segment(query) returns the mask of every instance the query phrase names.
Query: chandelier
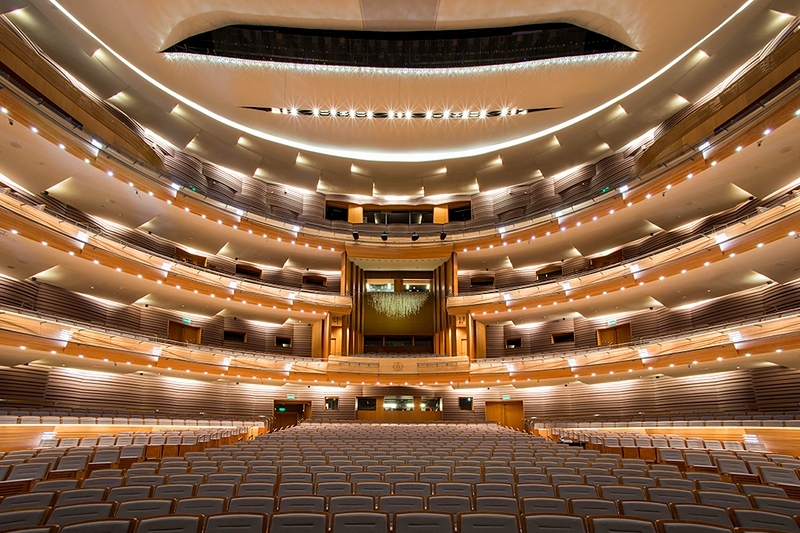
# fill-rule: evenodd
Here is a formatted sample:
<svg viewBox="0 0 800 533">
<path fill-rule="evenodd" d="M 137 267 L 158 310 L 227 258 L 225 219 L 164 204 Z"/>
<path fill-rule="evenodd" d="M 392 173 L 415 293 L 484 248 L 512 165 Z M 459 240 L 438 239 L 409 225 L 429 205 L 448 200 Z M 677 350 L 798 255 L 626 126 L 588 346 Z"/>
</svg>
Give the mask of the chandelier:
<svg viewBox="0 0 800 533">
<path fill-rule="evenodd" d="M 418 313 L 421 309 L 429 296 L 430 292 L 375 292 L 373 293 L 367 293 L 367 300 L 371 307 L 381 314 L 393 319 L 401 319 Z"/>
</svg>

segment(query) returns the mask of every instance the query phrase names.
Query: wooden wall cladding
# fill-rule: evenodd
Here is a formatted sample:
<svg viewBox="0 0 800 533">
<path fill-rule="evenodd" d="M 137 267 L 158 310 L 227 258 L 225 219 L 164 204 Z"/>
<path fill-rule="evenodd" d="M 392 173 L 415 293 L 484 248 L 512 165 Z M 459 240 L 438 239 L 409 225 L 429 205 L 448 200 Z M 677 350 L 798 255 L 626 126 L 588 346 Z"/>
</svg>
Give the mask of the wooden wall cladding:
<svg viewBox="0 0 800 533">
<path fill-rule="evenodd" d="M 524 404 L 525 416 L 542 418 L 604 416 L 631 416 L 670 413 L 795 410 L 800 399 L 800 371 L 777 367 L 672 378 L 665 376 L 594 384 L 570 383 L 566 386 L 533 386 L 525 388 L 506 386 L 457 389 L 434 387 L 349 385 L 345 387 L 292 384 L 273 386 L 232 381 L 208 382 L 166 377 L 151 373 L 114 374 L 61 368 L 45 368 L 31 365 L 0 370 L 4 399 L 47 408 L 72 408 L 94 410 L 127 410 L 181 414 L 186 417 L 202 413 L 233 417 L 255 417 L 272 414 L 274 402 L 287 399 L 290 394 L 295 401 L 310 402 L 313 418 L 327 420 L 354 420 L 356 397 L 395 397 L 402 396 L 441 397 L 443 401 L 443 419 L 463 421 L 485 420 L 485 401 L 501 401 L 505 395 Z M 459 397 L 473 397 L 473 411 L 459 410 Z M 339 410 L 325 410 L 325 397 L 339 397 Z"/>
<path fill-rule="evenodd" d="M 183 316 L 180 312 L 151 307 L 132 305 L 128 306 L 92 298 L 57 287 L 41 283 L 0 278 L 0 303 L 7 306 L 37 311 L 43 314 L 90 323 L 97 326 L 167 338 L 168 321 L 182 322 Z M 192 317 L 192 326 L 202 328 L 202 345 L 253 350 L 269 353 L 311 357 L 311 326 L 307 324 L 268 325 L 259 322 L 220 316 Z M 247 333 L 247 342 L 227 341 L 223 339 L 225 330 Z M 292 337 L 292 348 L 283 348 L 275 345 L 275 336 Z"/>
<path fill-rule="evenodd" d="M 772 367 L 753 369 L 751 372 L 757 408 L 764 410 L 786 410 L 796 411 L 800 402 L 800 370 L 776 366 Z"/>
<path fill-rule="evenodd" d="M 800 307 L 800 280 L 786 284 L 772 284 L 708 302 L 688 310 L 661 308 L 630 313 L 624 313 L 614 316 L 618 324 L 630 322 L 634 341 L 679 333 L 709 326 L 757 317 L 770 313 L 775 313 Z M 597 346 L 596 330 L 607 327 L 607 319 L 589 319 L 579 318 L 547 322 L 531 327 L 510 325 L 500 326 L 489 326 L 489 329 L 504 328 L 503 338 L 487 335 L 487 357 L 511 356 L 592 348 Z M 575 331 L 575 344 L 550 344 L 550 334 L 563 331 Z M 505 350 L 505 339 L 522 338 L 522 347 L 511 350 Z"/>
</svg>

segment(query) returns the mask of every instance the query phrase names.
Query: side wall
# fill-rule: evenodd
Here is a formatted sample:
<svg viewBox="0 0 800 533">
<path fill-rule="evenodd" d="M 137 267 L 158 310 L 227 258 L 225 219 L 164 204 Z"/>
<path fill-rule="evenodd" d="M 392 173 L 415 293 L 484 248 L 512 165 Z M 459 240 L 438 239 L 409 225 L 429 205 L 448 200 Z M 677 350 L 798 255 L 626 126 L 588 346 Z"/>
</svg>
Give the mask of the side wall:
<svg viewBox="0 0 800 533">
<path fill-rule="evenodd" d="M 207 382 L 172 378 L 151 374 L 116 374 L 29 365 L 0 370 L 4 400 L 48 407 L 156 411 L 175 413 L 188 416 L 200 413 L 252 417 L 272 414 L 274 400 L 286 399 L 290 394 L 300 401 L 311 401 L 314 419 L 349 420 L 355 419 L 355 399 L 360 396 L 371 397 L 421 396 L 443 398 L 443 419 L 448 420 L 484 420 L 485 402 L 501 400 L 507 395 L 513 400 L 523 400 L 526 417 L 557 417 L 602 415 L 621 416 L 675 412 L 717 412 L 771 410 L 796 410 L 800 397 L 800 371 L 781 367 L 774 367 L 674 378 L 666 376 L 596 384 L 571 383 L 567 385 L 518 388 L 509 386 L 466 389 L 362 386 L 322 387 L 299 385 L 272 386 L 232 381 Z M 325 411 L 324 403 L 327 396 L 339 397 L 339 411 Z M 474 411 L 459 411 L 459 397 L 473 397 Z"/>
</svg>

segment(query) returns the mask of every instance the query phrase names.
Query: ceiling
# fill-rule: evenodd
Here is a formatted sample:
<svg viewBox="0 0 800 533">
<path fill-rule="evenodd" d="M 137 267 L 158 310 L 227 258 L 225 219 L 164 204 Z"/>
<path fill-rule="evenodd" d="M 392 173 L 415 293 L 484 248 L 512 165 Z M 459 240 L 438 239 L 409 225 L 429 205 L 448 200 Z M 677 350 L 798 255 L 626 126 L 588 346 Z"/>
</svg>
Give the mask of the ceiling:
<svg viewBox="0 0 800 533">
<path fill-rule="evenodd" d="M 696 102 L 743 64 L 799 14 L 797 3 L 789 0 L 725 0 L 656 2 L 579 0 L 528 2 L 516 0 L 412 0 L 244 1 L 224 5 L 208 0 L 102 2 L 33 0 L 5 15 L 59 65 L 94 92 L 173 145 L 193 155 L 248 175 L 320 192 L 420 197 L 424 195 L 474 193 L 554 174 L 616 152 L 688 104 Z M 319 29 L 416 30 L 461 29 L 565 21 L 606 35 L 635 48 L 636 52 L 578 59 L 532 62 L 504 68 L 444 69 L 429 71 L 300 67 L 162 54 L 161 50 L 193 34 L 231 24 L 262 24 Z M 552 107 L 556 109 L 523 115 L 462 120 L 336 118 L 267 113 L 244 106 L 370 110 L 429 111 Z"/>
</svg>

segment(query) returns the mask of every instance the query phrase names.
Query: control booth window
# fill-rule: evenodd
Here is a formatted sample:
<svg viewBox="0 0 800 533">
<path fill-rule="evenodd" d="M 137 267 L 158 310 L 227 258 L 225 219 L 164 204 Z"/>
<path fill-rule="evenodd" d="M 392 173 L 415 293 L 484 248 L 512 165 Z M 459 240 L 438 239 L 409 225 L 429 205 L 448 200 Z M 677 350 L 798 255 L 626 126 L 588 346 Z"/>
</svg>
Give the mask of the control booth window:
<svg viewBox="0 0 800 533">
<path fill-rule="evenodd" d="M 367 411 L 375 411 L 377 408 L 377 402 L 376 398 L 372 397 L 371 398 L 365 397 L 357 397 L 356 402 L 356 410 Z"/>
<path fill-rule="evenodd" d="M 471 397 L 459 397 L 459 406 L 460 410 L 466 410 L 471 411 L 474 409 L 473 406 L 473 398 Z"/>
<path fill-rule="evenodd" d="M 325 410 L 339 410 L 339 398 L 337 397 L 326 397 L 325 400 Z"/>
<path fill-rule="evenodd" d="M 275 346 L 278 347 L 287 348 L 291 348 L 292 344 L 291 345 L 292 341 L 291 337 L 288 337 L 276 336 L 275 341 Z"/>
<path fill-rule="evenodd" d="M 420 404 L 420 411 L 442 411 L 442 400 L 439 396 L 439 398 L 422 398 Z"/>
<path fill-rule="evenodd" d="M 394 280 L 368 280 L 366 286 L 366 292 L 394 292 Z"/>
<path fill-rule="evenodd" d="M 384 411 L 414 411 L 414 402 L 413 397 L 400 397 L 398 398 L 384 398 Z"/>
</svg>

